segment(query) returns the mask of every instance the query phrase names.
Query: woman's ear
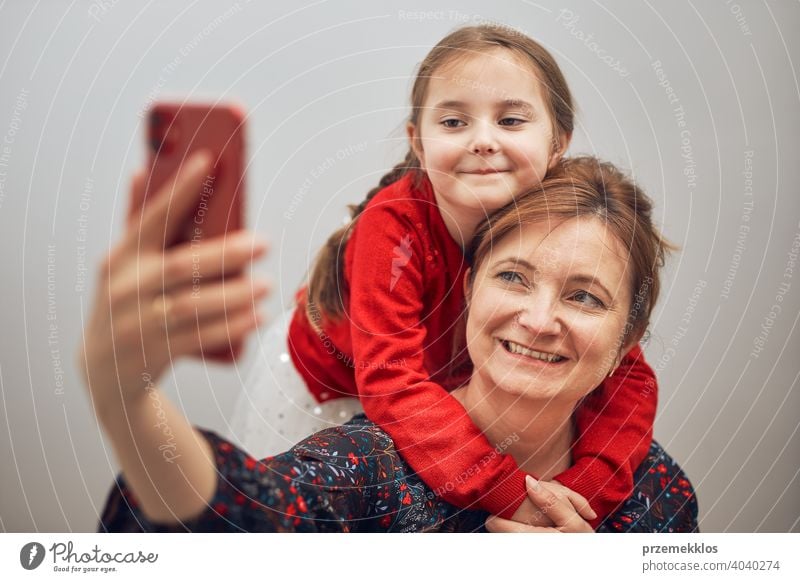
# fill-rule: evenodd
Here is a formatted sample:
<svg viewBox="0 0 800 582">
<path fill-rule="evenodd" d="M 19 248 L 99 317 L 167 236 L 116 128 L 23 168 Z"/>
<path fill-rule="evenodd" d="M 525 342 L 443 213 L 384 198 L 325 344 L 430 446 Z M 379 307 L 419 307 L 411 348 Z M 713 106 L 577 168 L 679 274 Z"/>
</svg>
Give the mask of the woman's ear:
<svg viewBox="0 0 800 582">
<path fill-rule="evenodd" d="M 471 267 L 466 269 L 463 281 L 463 291 L 465 299 L 467 310 L 470 304 L 471 298 L 471 292 L 472 288 L 471 281 L 471 275 L 472 271 Z"/>
<path fill-rule="evenodd" d="M 407 122 L 406 127 L 406 131 L 411 149 L 419 162 L 422 170 L 424 171 L 422 149 L 420 140 L 416 126 L 412 122 Z"/>
<path fill-rule="evenodd" d="M 639 343 L 644 335 L 644 329 L 638 329 L 636 330 L 632 330 L 625 339 L 623 344 L 620 350 L 619 359 L 621 361 L 635 345 Z"/>
<path fill-rule="evenodd" d="M 548 166 L 548 170 L 550 170 L 557 165 L 566 152 L 572 137 L 572 132 L 568 133 L 561 133 L 558 137 L 554 139 L 553 148 Z"/>
</svg>

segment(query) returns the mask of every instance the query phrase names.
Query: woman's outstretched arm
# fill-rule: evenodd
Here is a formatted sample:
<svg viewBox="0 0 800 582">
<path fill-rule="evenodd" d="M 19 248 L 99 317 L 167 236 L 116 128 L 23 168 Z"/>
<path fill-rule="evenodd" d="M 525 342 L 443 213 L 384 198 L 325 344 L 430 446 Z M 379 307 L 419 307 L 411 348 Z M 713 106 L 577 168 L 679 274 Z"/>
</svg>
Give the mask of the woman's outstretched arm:
<svg viewBox="0 0 800 582">
<path fill-rule="evenodd" d="M 188 520 L 205 510 L 216 490 L 217 474 L 211 449 L 206 439 L 191 426 L 185 417 L 156 386 L 151 386 L 146 393 L 126 401 L 95 402 L 98 420 L 109 439 L 127 481 L 139 500 L 144 515 L 151 522 L 165 524 Z"/>
<path fill-rule="evenodd" d="M 261 317 L 254 309 L 254 303 L 268 292 L 265 284 L 243 276 L 243 271 L 255 257 L 263 253 L 266 245 L 255 243 L 251 234 L 238 233 L 212 240 L 164 248 L 164 241 L 173 240 L 196 207 L 203 180 L 211 169 L 209 156 L 195 155 L 129 224 L 127 231 L 102 264 L 93 308 L 77 360 L 99 421 L 109 437 L 126 478 L 140 500 L 145 516 L 159 522 L 181 520 L 202 510 L 215 491 L 216 475 L 209 444 L 159 390 L 157 382 L 174 358 L 220 349 L 240 342 L 259 324 Z M 144 175 L 140 172 L 131 183 L 134 194 L 144 188 Z"/>
</svg>

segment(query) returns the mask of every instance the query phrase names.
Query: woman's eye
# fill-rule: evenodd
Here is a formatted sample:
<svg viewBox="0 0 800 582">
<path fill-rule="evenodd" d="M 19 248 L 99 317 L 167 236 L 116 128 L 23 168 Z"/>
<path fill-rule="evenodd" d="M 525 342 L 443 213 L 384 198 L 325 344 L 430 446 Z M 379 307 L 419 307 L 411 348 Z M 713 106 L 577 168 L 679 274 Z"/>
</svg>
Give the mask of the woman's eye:
<svg viewBox="0 0 800 582">
<path fill-rule="evenodd" d="M 460 127 L 465 124 L 462 120 L 456 119 L 444 119 L 441 123 L 444 127 L 453 129 Z"/>
<path fill-rule="evenodd" d="M 592 308 L 601 309 L 605 308 L 605 304 L 599 299 L 595 296 L 588 292 L 584 291 L 578 291 L 572 296 L 573 300 L 574 300 L 583 305 Z"/>
<path fill-rule="evenodd" d="M 499 121 L 499 124 L 503 126 L 517 126 L 525 123 L 525 120 L 517 118 L 513 118 L 509 117 L 510 118 L 504 118 Z"/>
<path fill-rule="evenodd" d="M 500 279 L 506 282 L 511 283 L 524 283 L 523 279 L 519 273 L 515 272 L 505 271 L 507 272 L 502 272 L 497 275 Z"/>
</svg>

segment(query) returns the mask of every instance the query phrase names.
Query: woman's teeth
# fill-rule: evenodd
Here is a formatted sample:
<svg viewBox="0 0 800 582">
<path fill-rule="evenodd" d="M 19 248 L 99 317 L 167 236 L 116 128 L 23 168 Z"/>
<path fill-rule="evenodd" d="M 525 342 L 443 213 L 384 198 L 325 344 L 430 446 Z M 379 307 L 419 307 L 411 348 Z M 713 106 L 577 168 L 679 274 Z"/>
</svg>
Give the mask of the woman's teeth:
<svg viewBox="0 0 800 582">
<path fill-rule="evenodd" d="M 556 354 L 552 354 L 531 350 L 520 345 L 506 340 L 502 341 L 504 346 L 509 352 L 517 354 L 552 363 L 561 361 L 565 358 Z"/>
</svg>

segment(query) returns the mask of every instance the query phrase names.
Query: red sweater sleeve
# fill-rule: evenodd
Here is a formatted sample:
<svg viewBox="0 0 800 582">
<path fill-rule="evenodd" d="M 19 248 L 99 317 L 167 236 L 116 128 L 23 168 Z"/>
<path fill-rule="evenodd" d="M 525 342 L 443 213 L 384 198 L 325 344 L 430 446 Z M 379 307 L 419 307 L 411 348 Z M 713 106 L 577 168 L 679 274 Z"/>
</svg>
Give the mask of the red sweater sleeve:
<svg viewBox="0 0 800 582">
<path fill-rule="evenodd" d="M 578 437 L 573 447 L 573 466 L 556 477 L 558 481 L 584 496 L 599 516 L 592 524 L 594 528 L 633 493 L 633 474 L 646 457 L 651 444 L 654 419 L 657 406 L 657 386 L 654 372 L 644 360 L 643 353 L 637 345 L 627 354 L 614 374 L 603 383 L 576 411 L 576 418 Z"/>
<path fill-rule="evenodd" d="M 360 216 L 356 235 L 348 243 L 351 263 L 349 267 L 349 309 L 356 382 L 360 398 L 367 416 L 391 436 L 399 452 L 410 466 L 437 495 L 456 506 L 479 508 L 510 519 L 525 497 L 524 474 L 511 456 L 499 453 L 474 424 L 461 404 L 441 386 L 431 380 L 432 371 L 425 368 L 424 349 L 426 337 L 436 337 L 437 329 L 427 329 L 424 319 L 426 301 L 424 234 L 413 221 L 389 205 L 372 205 Z M 448 362 L 436 362 L 441 367 Z"/>
</svg>

